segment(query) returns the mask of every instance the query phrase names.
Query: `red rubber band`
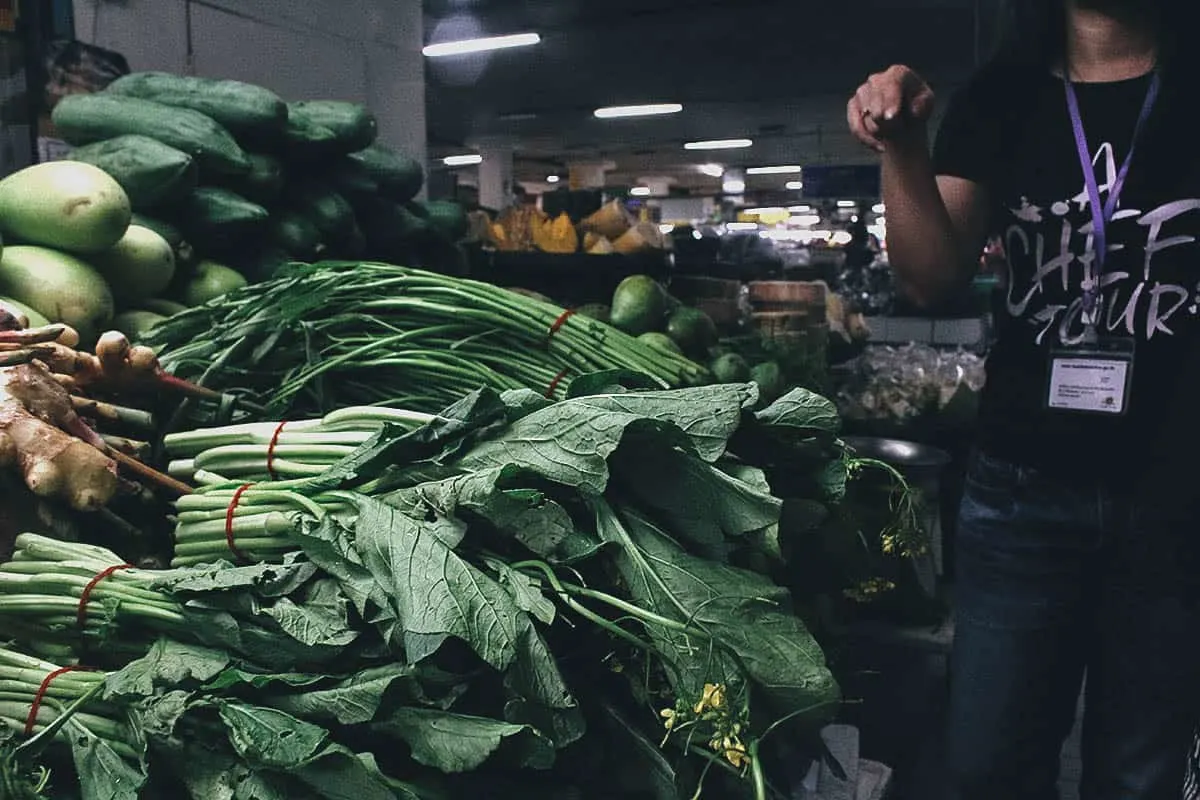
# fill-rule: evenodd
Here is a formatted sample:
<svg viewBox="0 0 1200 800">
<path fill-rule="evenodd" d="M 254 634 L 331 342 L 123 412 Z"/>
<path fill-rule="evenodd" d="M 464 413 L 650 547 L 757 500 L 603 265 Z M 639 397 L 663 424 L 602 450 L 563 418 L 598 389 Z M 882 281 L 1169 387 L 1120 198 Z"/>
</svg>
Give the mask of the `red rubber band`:
<svg viewBox="0 0 1200 800">
<path fill-rule="evenodd" d="M 85 668 L 77 666 L 67 666 L 55 670 L 47 674 L 41 683 L 33 700 L 25 723 L 24 734 L 27 737 L 31 736 L 36 726 L 38 713 L 51 684 L 57 677 L 70 672 L 81 671 L 89 671 Z"/>
<path fill-rule="evenodd" d="M 94 590 L 99 583 L 119 571 L 133 568 L 132 564 L 118 564 L 105 569 L 92 578 L 81 593 L 77 611 L 77 626 L 81 629 L 85 628 L 88 612 L 88 604 Z"/>
<path fill-rule="evenodd" d="M 251 560 L 242 552 L 238 549 L 235 543 L 233 525 L 236 510 L 242 496 L 253 484 L 246 484 L 239 487 L 235 492 L 226 512 L 226 518 L 225 531 L 227 546 L 230 551 L 239 561 L 247 563 Z"/>
<path fill-rule="evenodd" d="M 276 446 L 284 428 L 288 423 L 285 421 L 279 423 L 274 432 L 270 441 L 267 454 L 267 471 L 272 480 L 278 480 L 278 476 L 275 471 L 273 465 Z"/>
<path fill-rule="evenodd" d="M 561 382 L 566 378 L 569 372 L 567 368 L 558 373 L 555 377 L 547 389 L 545 395 L 546 399 L 552 399 Z"/>
<path fill-rule="evenodd" d="M 570 317 L 577 312 L 573 309 L 567 309 L 560 315 L 550 328 L 547 340 L 551 339 L 556 334 L 560 331 Z"/>
</svg>

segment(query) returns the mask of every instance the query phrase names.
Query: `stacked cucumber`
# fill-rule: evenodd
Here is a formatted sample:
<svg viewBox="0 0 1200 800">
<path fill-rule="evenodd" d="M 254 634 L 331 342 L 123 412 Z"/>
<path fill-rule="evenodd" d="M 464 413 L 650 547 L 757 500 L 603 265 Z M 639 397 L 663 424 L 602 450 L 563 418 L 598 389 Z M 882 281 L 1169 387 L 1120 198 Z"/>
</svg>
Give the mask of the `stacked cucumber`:
<svg viewBox="0 0 1200 800">
<path fill-rule="evenodd" d="M 337 101 L 287 102 L 267 89 L 240 82 L 149 72 L 123 76 L 101 93 L 65 97 L 52 115 L 61 137 L 76 148 L 69 158 L 91 164 L 110 174 L 126 191 L 138 223 L 159 233 L 175 248 L 177 273 L 166 294 L 172 301 L 193 306 L 242 283 L 269 279 L 284 263 L 332 258 L 381 260 L 443 269 L 456 267 L 461 255 L 455 244 L 466 232 L 466 217 L 456 204 L 416 202 L 424 177 L 421 164 L 376 142 L 377 122 L 361 105 Z M 140 310 L 173 310 L 171 306 L 141 304 Z"/>
</svg>

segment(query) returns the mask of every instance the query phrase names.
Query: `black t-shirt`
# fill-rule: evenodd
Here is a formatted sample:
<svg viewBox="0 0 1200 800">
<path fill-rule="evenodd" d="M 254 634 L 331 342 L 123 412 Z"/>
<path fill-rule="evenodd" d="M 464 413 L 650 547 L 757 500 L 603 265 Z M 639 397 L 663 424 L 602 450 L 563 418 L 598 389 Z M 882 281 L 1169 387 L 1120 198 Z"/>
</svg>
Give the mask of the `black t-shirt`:
<svg viewBox="0 0 1200 800">
<path fill-rule="evenodd" d="M 1146 481 L 1149 474 L 1168 471 L 1181 444 L 1198 444 L 1200 389 L 1200 169 L 1184 85 L 1166 76 L 1159 100 L 1138 144 L 1114 222 L 1110 225 L 1101 334 L 1133 338 L 1136 349 L 1128 414 L 1121 417 L 1103 417 L 1047 409 L 1050 352 L 1081 337 L 1080 309 L 1086 257 L 1091 260 L 1091 214 L 1061 80 L 1047 70 L 996 64 L 984 69 L 951 101 L 933 155 L 937 174 L 965 178 L 985 187 L 991 204 L 989 232 L 1002 238 L 1010 266 L 998 320 L 998 341 L 988 359 L 988 380 L 981 408 L 982 447 L 991 454 L 1020 464 L 1086 479 L 1102 478 L 1128 486 Z M 1077 85 L 1082 115 L 1103 200 L 1129 148 L 1150 81 L 1150 76 L 1120 82 Z"/>
</svg>

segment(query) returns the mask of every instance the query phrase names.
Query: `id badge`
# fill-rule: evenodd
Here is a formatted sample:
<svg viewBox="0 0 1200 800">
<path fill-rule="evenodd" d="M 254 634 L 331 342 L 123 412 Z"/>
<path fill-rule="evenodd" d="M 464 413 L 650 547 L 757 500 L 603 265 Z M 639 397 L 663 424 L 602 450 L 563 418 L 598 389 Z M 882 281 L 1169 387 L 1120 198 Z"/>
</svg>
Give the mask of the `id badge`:
<svg viewBox="0 0 1200 800">
<path fill-rule="evenodd" d="M 1129 410 L 1134 364 L 1134 343 L 1133 339 L 1113 338 L 1104 339 L 1079 347 L 1055 350 L 1051 354 L 1047 398 L 1047 408 L 1057 411 L 1112 416 L 1122 416 Z"/>
</svg>

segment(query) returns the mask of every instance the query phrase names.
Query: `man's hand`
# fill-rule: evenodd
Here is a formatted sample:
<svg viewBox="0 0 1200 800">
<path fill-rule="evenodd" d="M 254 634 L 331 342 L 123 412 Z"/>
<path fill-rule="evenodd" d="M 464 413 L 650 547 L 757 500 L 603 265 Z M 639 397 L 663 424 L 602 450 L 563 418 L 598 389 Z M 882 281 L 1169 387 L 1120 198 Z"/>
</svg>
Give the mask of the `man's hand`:
<svg viewBox="0 0 1200 800">
<path fill-rule="evenodd" d="M 885 152 L 889 143 L 923 131 L 933 112 L 935 97 L 933 91 L 917 73 L 905 66 L 895 65 L 883 72 L 871 75 L 850 100 L 847 109 L 847 119 L 851 131 L 861 143 L 879 152 Z"/>
</svg>

